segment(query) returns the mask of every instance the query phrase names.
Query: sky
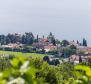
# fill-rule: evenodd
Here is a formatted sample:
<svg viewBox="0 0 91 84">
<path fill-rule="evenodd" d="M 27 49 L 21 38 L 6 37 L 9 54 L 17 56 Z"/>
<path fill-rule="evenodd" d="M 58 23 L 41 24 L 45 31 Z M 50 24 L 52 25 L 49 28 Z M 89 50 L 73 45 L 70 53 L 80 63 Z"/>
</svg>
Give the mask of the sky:
<svg viewBox="0 0 91 84">
<path fill-rule="evenodd" d="M 16 32 L 20 33 L 29 32 L 33 32 L 34 34 L 38 34 L 42 36 L 43 35 L 47 35 L 50 33 L 48 32 L 53 32 L 56 38 L 60 39 L 74 40 L 72 39 L 77 40 L 77 39 L 81 41 L 83 39 L 81 38 L 86 38 L 90 46 L 91 44 L 91 0 L 0 0 L 0 34 L 14 33 Z"/>
</svg>

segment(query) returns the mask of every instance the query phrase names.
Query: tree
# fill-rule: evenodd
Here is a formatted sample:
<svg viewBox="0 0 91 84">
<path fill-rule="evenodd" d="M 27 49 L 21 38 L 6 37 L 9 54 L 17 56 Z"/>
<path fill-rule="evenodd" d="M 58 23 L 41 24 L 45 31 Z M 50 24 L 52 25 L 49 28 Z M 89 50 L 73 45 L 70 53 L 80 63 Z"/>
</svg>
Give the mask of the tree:
<svg viewBox="0 0 91 84">
<path fill-rule="evenodd" d="M 56 46 L 56 42 L 54 38 L 52 42 L 54 46 Z"/>
<path fill-rule="evenodd" d="M 2 44 L 6 44 L 6 40 L 5 42 L 6 38 L 5 35 L 0 35 L 0 43 Z"/>
<path fill-rule="evenodd" d="M 74 45 L 70 45 L 72 46 L 62 48 L 58 51 L 60 51 L 61 54 L 62 52 L 62 57 L 64 57 L 65 58 L 77 53 L 77 49 Z"/>
<path fill-rule="evenodd" d="M 52 33 L 51 31 L 50 33 L 47 38 L 48 38 L 49 43 L 55 44 L 55 39 L 53 34 Z"/>
<path fill-rule="evenodd" d="M 49 62 L 50 61 L 48 56 L 44 56 L 43 59 L 45 61 Z"/>
<path fill-rule="evenodd" d="M 69 45 L 69 42 L 66 40 L 64 40 L 61 42 L 62 46 L 67 47 L 65 46 Z"/>
<path fill-rule="evenodd" d="M 82 61 L 82 59 L 80 55 L 79 57 L 79 63 L 83 62 Z"/>
<path fill-rule="evenodd" d="M 39 36 L 37 34 L 37 42 L 39 42 Z"/>
<path fill-rule="evenodd" d="M 80 44 L 78 40 L 77 41 L 78 46 Z"/>
<path fill-rule="evenodd" d="M 25 44 L 29 44 L 27 45 L 31 44 L 30 45 L 34 42 L 34 37 L 32 33 L 31 32 L 27 33 L 27 32 L 23 35 L 22 36 L 22 43 Z"/>
<path fill-rule="evenodd" d="M 70 47 L 68 48 L 72 49 L 76 49 L 78 48 L 74 45 L 70 45 Z"/>
<path fill-rule="evenodd" d="M 6 44 L 12 43 L 11 42 L 11 41 L 9 37 L 7 35 L 6 38 Z"/>
<path fill-rule="evenodd" d="M 22 35 L 22 44 L 26 44 L 26 39 L 25 35 Z"/>
<path fill-rule="evenodd" d="M 87 42 L 85 38 L 83 38 L 83 46 L 87 46 Z"/>
<path fill-rule="evenodd" d="M 26 37 L 26 44 L 32 44 L 34 39 L 34 37 L 32 33 L 31 32 L 27 33 L 28 32 L 25 33 Z"/>
<path fill-rule="evenodd" d="M 56 44 L 61 44 L 60 40 L 56 39 Z"/>
</svg>

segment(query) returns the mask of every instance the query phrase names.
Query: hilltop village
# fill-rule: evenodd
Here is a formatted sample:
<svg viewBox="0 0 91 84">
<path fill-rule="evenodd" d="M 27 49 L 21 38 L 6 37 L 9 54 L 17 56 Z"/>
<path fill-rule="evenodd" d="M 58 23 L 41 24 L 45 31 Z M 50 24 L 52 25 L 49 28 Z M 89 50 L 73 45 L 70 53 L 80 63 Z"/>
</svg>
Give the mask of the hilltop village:
<svg viewBox="0 0 91 84">
<path fill-rule="evenodd" d="M 16 33 L 14 34 L 0 35 L 0 75 L 0 84 L 72 84 L 90 84 L 91 80 L 91 52 L 91 47 L 89 47 L 86 39 L 84 38 L 83 37 L 82 42 L 73 40 L 71 41 L 69 41 L 65 39 L 62 40 L 56 39 L 56 37 L 50 32 L 48 36 L 44 36 L 40 37 L 39 35 L 34 36 L 30 31 L 29 33 L 21 34 Z M 86 82 L 83 81 L 86 80 L 88 81 L 84 81 Z M 86 79 L 84 79 L 85 77 Z"/>
<path fill-rule="evenodd" d="M 32 53 L 47 54 L 48 57 L 47 58 L 51 59 L 49 60 L 54 59 L 64 59 L 65 61 L 69 61 L 73 63 L 86 62 L 88 62 L 91 57 L 91 47 L 89 47 L 87 46 L 87 42 L 85 38 L 81 39 L 84 41 L 82 43 L 77 40 L 78 41 L 71 40 L 73 41 L 68 41 L 64 39 L 65 40 L 60 41 L 59 39 L 56 39 L 54 35 L 50 32 L 48 36 L 46 38 L 45 36 L 39 37 L 39 35 L 35 36 L 34 37 L 33 33 L 29 32 L 30 33 L 26 32 L 25 34 L 17 34 L 19 33 L 10 34 L 10 33 L 6 35 L 0 35 L 0 50 L 7 51 L 19 52 L 28 53 Z"/>
</svg>

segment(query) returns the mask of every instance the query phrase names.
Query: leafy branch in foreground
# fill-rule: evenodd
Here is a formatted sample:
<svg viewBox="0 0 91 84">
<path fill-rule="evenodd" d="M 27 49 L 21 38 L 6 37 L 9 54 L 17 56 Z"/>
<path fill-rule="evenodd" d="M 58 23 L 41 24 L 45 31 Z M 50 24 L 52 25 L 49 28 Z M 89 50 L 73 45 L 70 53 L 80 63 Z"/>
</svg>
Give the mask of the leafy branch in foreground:
<svg viewBox="0 0 91 84">
<path fill-rule="evenodd" d="M 63 62 L 63 63 L 57 66 L 50 65 L 46 62 L 45 62 L 40 58 L 30 58 L 22 56 L 19 56 L 15 57 L 11 59 L 7 59 L 7 57 L 4 57 L 4 59 L 1 59 L 0 60 L 2 60 L 2 62 L 0 61 L 1 63 L 0 64 L 5 62 L 8 62 L 4 65 L 2 64 L 0 67 L 1 71 L 0 69 L 0 84 L 91 84 L 91 68 L 87 66 L 83 65 L 77 65 L 75 66 L 67 62 Z M 7 64 L 7 69 L 3 69 L 3 71 L 1 66 L 6 67 Z"/>
</svg>

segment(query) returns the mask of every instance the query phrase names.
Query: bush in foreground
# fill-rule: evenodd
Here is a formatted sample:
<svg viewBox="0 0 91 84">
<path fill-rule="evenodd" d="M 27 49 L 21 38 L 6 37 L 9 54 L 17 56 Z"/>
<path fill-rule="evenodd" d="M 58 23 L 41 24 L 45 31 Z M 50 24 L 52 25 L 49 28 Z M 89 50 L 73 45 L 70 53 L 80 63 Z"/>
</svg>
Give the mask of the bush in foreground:
<svg viewBox="0 0 91 84">
<path fill-rule="evenodd" d="M 23 56 L 19 56 L 9 60 L 6 64 L 9 63 L 11 66 L 6 69 L 2 71 L 0 71 L 0 84 L 91 84 L 91 68 L 87 67 L 88 66 L 79 65 L 75 66 L 69 63 L 64 63 L 60 65 L 56 66 L 52 66 L 48 64 L 49 63 L 43 61 L 42 59 L 38 58 L 27 58 Z M 3 65 L 1 66 L 5 67 L 7 66 Z M 3 60 L 3 62 L 5 61 L 7 60 Z"/>
</svg>

